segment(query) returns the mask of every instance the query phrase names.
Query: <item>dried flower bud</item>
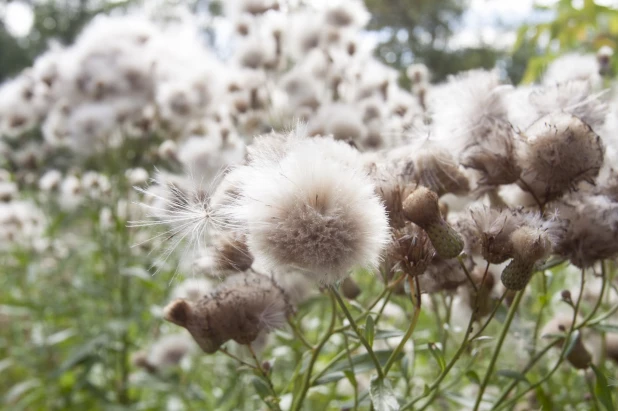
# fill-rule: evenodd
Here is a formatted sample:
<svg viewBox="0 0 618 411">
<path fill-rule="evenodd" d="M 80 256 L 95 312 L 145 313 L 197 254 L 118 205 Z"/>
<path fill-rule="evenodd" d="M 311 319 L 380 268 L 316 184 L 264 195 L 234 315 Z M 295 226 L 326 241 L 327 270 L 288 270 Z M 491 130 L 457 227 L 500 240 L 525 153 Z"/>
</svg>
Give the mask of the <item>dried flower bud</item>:
<svg viewBox="0 0 618 411">
<path fill-rule="evenodd" d="M 387 250 L 387 257 L 388 271 L 392 272 L 400 270 L 411 276 L 418 276 L 423 274 L 435 256 L 435 251 L 426 232 L 416 225 L 408 223 L 405 228 L 394 231 L 392 240 Z"/>
<path fill-rule="evenodd" d="M 462 267 L 456 260 L 444 259 L 436 255 L 428 266 L 425 273 L 419 277 L 420 288 L 423 293 L 453 292 L 468 281 L 465 272 Z M 470 257 L 466 257 L 463 261 L 469 273 L 474 269 L 474 260 Z"/>
<path fill-rule="evenodd" d="M 268 373 L 271 369 L 271 363 L 268 361 L 263 361 L 261 365 L 262 369 L 266 372 Z"/>
<path fill-rule="evenodd" d="M 462 237 L 442 218 L 439 207 L 437 194 L 430 190 L 421 186 L 409 195 L 403 203 L 403 212 L 406 218 L 418 225 L 426 231 L 438 255 L 444 258 L 453 258 L 460 254 L 463 248 L 464 244 Z"/>
<path fill-rule="evenodd" d="M 559 197 L 564 193 L 575 188 L 579 182 L 584 181 L 593 184 L 603 163 L 604 153 L 604 148 L 599 136 L 592 130 L 590 126 L 577 117 L 563 112 L 557 112 L 543 117 L 530 126 L 525 132 L 527 139 L 520 154 L 520 158 L 523 171 L 521 176 L 523 189 L 530 192 L 543 202 Z"/>
<path fill-rule="evenodd" d="M 245 237 L 241 235 L 222 235 L 213 239 L 213 246 L 208 248 L 203 255 L 194 262 L 194 269 L 201 274 L 212 277 L 220 277 L 248 270 L 253 265 L 253 257 L 248 248 Z"/>
<path fill-rule="evenodd" d="M 588 368 L 592 360 L 592 356 L 584 345 L 581 337 L 581 333 L 571 336 L 576 338 L 576 339 L 570 352 L 566 358 L 576 369 L 584 369 Z M 542 331 L 541 335 L 547 338 L 554 338 L 558 335 L 564 334 L 573 326 L 573 320 L 572 316 L 562 315 L 558 315 L 545 325 Z M 565 338 L 559 338 L 556 345 L 559 349 L 565 344 Z"/>
<path fill-rule="evenodd" d="M 523 226 L 514 231 L 510 237 L 514 256 L 512 261 L 502 272 L 501 280 L 507 289 L 518 291 L 524 289 L 533 273 L 536 262 L 547 257 L 552 250 L 552 244 L 547 233 L 540 229 L 527 226 Z"/>
<path fill-rule="evenodd" d="M 499 210 L 494 208 L 484 207 L 475 207 L 470 209 L 470 215 L 475 225 L 477 233 L 481 241 L 481 251 L 485 260 L 493 264 L 499 264 L 504 262 L 513 256 L 512 245 L 510 237 L 513 232 L 522 224 L 522 214 L 515 210 L 507 209 Z"/>
<path fill-rule="evenodd" d="M 148 361 L 148 354 L 143 351 L 139 351 L 134 354 L 131 359 L 132 363 L 137 367 L 143 368 L 145 370 L 149 373 L 154 373 L 158 370 Z"/>
<path fill-rule="evenodd" d="M 415 178 L 419 184 L 428 188 L 435 192 L 440 196 L 449 193 L 460 195 L 467 194 L 470 189 L 468 178 L 460 169 L 458 164 L 453 157 L 447 150 L 435 145 L 425 145 L 418 152 L 414 159 L 415 167 Z"/>
<path fill-rule="evenodd" d="M 572 303 L 572 299 L 571 292 L 568 290 L 564 290 L 561 292 L 561 296 L 562 300 L 568 303 Z"/>
<path fill-rule="evenodd" d="M 341 286 L 342 292 L 345 297 L 351 300 L 355 299 L 360 295 L 362 291 L 355 281 L 348 277 L 342 281 Z"/>
<path fill-rule="evenodd" d="M 187 329 L 204 352 L 213 353 L 228 340 L 233 340 L 241 344 L 249 344 L 258 338 L 260 332 L 268 332 L 285 324 L 287 317 L 292 311 L 284 291 L 270 278 L 262 275 L 252 274 L 232 277 L 213 292 L 195 303 L 180 299 L 174 301 L 165 308 L 165 319 Z"/>
</svg>

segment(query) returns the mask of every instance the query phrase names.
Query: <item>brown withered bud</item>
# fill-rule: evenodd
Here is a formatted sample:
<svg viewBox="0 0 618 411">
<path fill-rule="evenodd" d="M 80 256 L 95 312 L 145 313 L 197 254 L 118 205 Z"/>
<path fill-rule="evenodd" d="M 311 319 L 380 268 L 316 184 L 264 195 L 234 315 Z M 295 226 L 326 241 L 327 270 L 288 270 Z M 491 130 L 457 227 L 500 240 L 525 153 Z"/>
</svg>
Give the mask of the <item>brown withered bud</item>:
<svg viewBox="0 0 618 411">
<path fill-rule="evenodd" d="M 149 373 L 153 374 L 157 372 L 157 368 L 150 363 L 148 359 L 148 354 L 143 351 L 139 351 L 132 356 L 132 363 L 137 367 L 142 368 Z"/>
<path fill-rule="evenodd" d="M 408 223 L 404 228 L 393 232 L 392 240 L 387 249 L 387 259 L 393 263 L 391 270 L 397 271 L 401 271 L 411 276 L 418 276 L 423 274 L 435 256 L 435 251 L 426 232 L 414 224 Z"/>
<path fill-rule="evenodd" d="M 561 296 L 562 300 L 570 304 L 572 304 L 573 303 L 571 293 L 569 290 L 564 290 L 561 292 Z"/>
<path fill-rule="evenodd" d="M 501 185 L 515 183 L 520 175 L 521 169 L 516 160 L 517 134 L 513 128 L 508 122 L 495 120 L 489 127 L 473 131 L 479 136 L 478 140 L 466 147 L 460 157 L 461 164 L 465 167 L 476 171 L 479 175 L 478 185 L 481 191 Z"/>
<path fill-rule="evenodd" d="M 476 227 L 477 234 L 481 241 L 481 251 L 485 260 L 493 264 L 500 264 L 513 257 L 513 247 L 510 236 L 522 223 L 522 218 L 520 213 L 516 210 L 506 209 L 501 210 L 487 207 L 475 207 L 470 209 L 470 215 Z"/>
<path fill-rule="evenodd" d="M 213 292 L 194 303 L 181 299 L 175 300 L 164 309 L 164 319 L 187 329 L 205 353 L 215 353 L 221 345 L 228 341 L 233 340 L 240 344 L 249 344 L 256 340 L 261 332 L 268 332 L 285 325 L 288 316 L 292 313 L 292 309 L 284 292 L 271 278 L 257 274 L 247 274 L 232 277 Z"/>
<path fill-rule="evenodd" d="M 437 254 L 443 258 L 453 258 L 460 254 L 463 249 L 464 243 L 462 238 L 443 218 L 439 210 L 438 195 L 434 192 L 425 187 L 420 186 L 409 195 L 403 202 L 403 215 L 410 221 L 416 224 L 425 230 Z"/>
<path fill-rule="evenodd" d="M 208 248 L 203 256 L 196 260 L 193 268 L 203 275 L 218 277 L 224 276 L 248 270 L 253 265 L 253 256 L 250 252 L 246 243 L 244 236 L 236 235 L 225 235 L 213 239 L 213 246 Z"/>
<path fill-rule="evenodd" d="M 553 339 L 563 334 L 565 337 L 559 338 L 555 345 L 555 347 L 562 348 L 565 342 L 565 340 L 566 334 L 573 324 L 573 318 L 569 315 L 557 315 L 545 325 L 542 331 L 541 335 L 545 338 Z M 573 347 L 567 357 L 568 362 L 576 369 L 584 369 L 588 368 L 593 358 L 584 345 L 582 339 L 581 334 L 577 334 Z"/>
<path fill-rule="evenodd" d="M 423 293 L 448 292 L 454 292 L 462 285 L 468 281 L 465 273 L 458 261 L 450 259 L 444 259 L 436 255 L 427 268 L 426 272 L 419 277 L 420 288 Z M 462 259 L 469 273 L 474 269 L 474 263 L 471 257 Z"/>
<path fill-rule="evenodd" d="M 593 185 L 603 163 L 604 155 L 604 147 L 600 138 L 589 125 L 577 117 L 563 112 L 557 112 L 543 117 L 529 127 L 526 131 L 526 140 L 522 147 L 520 158 L 523 171 L 521 177 L 522 181 L 520 185 L 523 190 L 530 192 L 543 203 L 556 198 L 571 190 L 575 190 L 578 183 L 585 181 Z"/>
<path fill-rule="evenodd" d="M 348 299 L 353 300 L 357 298 L 361 293 L 362 291 L 355 281 L 351 277 L 347 277 L 342 281 L 341 286 L 342 294 Z"/>
<path fill-rule="evenodd" d="M 466 176 L 460 169 L 458 164 L 450 153 L 446 150 L 437 146 L 429 145 L 419 152 L 415 158 L 415 177 L 419 184 L 428 188 L 438 194 L 439 197 L 445 194 L 450 193 L 457 195 L 467 194 L 470 190 L 469 180 Z"/>
</svg>

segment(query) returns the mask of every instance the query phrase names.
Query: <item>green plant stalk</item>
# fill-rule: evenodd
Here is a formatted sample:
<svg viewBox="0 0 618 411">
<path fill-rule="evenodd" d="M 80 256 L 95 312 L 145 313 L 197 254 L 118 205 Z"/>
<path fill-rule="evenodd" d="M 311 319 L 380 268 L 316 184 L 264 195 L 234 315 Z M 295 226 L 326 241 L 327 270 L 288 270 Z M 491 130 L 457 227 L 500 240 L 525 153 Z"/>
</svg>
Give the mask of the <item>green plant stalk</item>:
<svg viewBox="0 0 618 411">
<path fill-rule="evenodd" d="M 347 354 L 345 351 L 341 351 L 331 359 L 325 367 L 319 372 L 318 372 L 312 380 L 310 386 L 314 386 L 319 378 L 321 378 L 331 367 L 334 364 Z M 349 350 L 354 351 L 359 348 L 361 344 L 360 343 L 356 343 L 353 348 Z M 337 334 L 334 331 L 333 334 Z"/>
<path fill-rule="evenodd" d="M 542 379 L 535 383 L 530 385 L 524 390 L 512 399 L 498 407 L 501 402 L 497 402 L 493 407 L 492 410 L 498 410 L 507 407 L 512 404 L 516 404 L 517 401 L 529 392 L 542 384 L 550 378 L 558 369 L 566 357 L 566 353 L 569 344 L 563 344 L 559 359 L 549 373 L 545 375 Z M 574 307 L 572 324 L 565 338 L 565 341 L 569 341 L 573 332 L 578 329 L 575 324 L 583 295 L 583 291 L 585 283 L 585 271 L 582 269 L 579 295 L 575 307 Z M 502 396 L 500 401 L 503 401 Z M 506 398 L 505 394 L 504 398 Z"/>
<path fill-rule="evenodd" d="M 375 299 L 355 320 L 357 323 L 363 320 L 380 301 L 386 296 L 387 299 L 380 310 L 379 314 L 377 318 L 379 318 L 379 316 L 383 310 L 386 303 L 392 294 L 394 288 L 405 278 L 405 274 L 399 277 L 399 278 L 383 289 L 381 293 Z M 350 328 L 352 325 L 345 325 L 335 329 L 332 333 L 337 333 L 342 332 Z"/>
<path fill-rule="evenodd" d="M 548 304 L 548 300 L 545 298 L 542 304 L 536 319 L 534 331 L 533 335 L 532 348 L 532 354 L 536 353 L 537 346 L 538 334 L 540 330 L 540 326 L 543 318 L 543 313 L 545 309 Z M 543 295 L 547 295 L 547 279 L 544 271 L 542 271 L 541 282 L 542 287 Z"/>
<path fill-rule="evenodd" d="M 452 295 L 448 299 L 448 303 L 446 303 L 446 297 L 442 294 L 441 298 L 445 303 L 445 318 L 444 323 L 438 321 L 438 324 L 450 324 L 451 319 L 452 307 L 454 299 Z M 441 326 L 442 338 L 441 337 L 442 349 L 445 354 L 447 351 L 447 345 L 449 334 L 444 330 L 444 326 Z"/>
<path fill-rule="evenodd" d="M 360 341 L 366 349 L 369 355 L 373 362 L 375 367 L 378 374 L 378 378 L 382 378 L 384 377 L 382 369 L 378 359 L 373 351 L 371 346 L 365 338 L 348 309 L 345 303 L 335 287 L 333 286 L 329 286 L 332 295 L 334 296 L 349 322 L 353 329 L 357 335 Z"/>
<path fill-rule="evenodd" d="M 478 291 L 478 289 L 469 272 L 463 261 L 463 258 L 461 254 L 457 256 L 457 259 L 464 272 L 466 276 L 473 288 L 476 294 Z"/>
<path fill-rule="evenodd" d="M 584 375 L 584 379 L 589 390 L 593 406 L 594 411 L 598 411 L 601 410 L 600 406 L 599 401 L 595 392 L 594 386 L 591 379 L 587 378 Z"/>
<path fill-rule="evenodd" d="M 433 384 L 429 388 L 427 394 L 415 398 L 400 408 L 405 410 L 413 406 L 417 402 L 424 398 L 432 392 L 438 389 L 441 383 L 466 349 L 469 343 L 479 336 L 482 331 L 486 328 L 495 315 L 506 295 L 506 291 L 495 305 L 494 309 L 482 327 L 472 338 L 468 338 L 472 331 L 472 327 L 475 317 L 475 313 L 472 314 L 468 323 L 464 337 L 457 351 Z M 478 309 L 478 303 L 476 308 Z"/>
<path fill-rule="evenodd" d="M 520 302 L 523 296 L 523 290 L 518 292 L 510 308 L 501 332 L 484 378 L 480 386 L 476 401 L 473 410 L 477 411 L 480 405 L 485 390 L 491 376 L 505 339 Z"/>
<path fill-rule="evenodd" d="M 520 373 L 525 376 L 525 375 L 555 344 L 560 339 L 554 339 L 551 343 L 547 345 L 532 358 L 524 368 Z M 500 395 L 500 396 L 496 402 L 496 406 L 503 402 L 507 397 L 511 391 L 519 382 L 519 380 L 513 380 L 510 384 Z"/>
<path fill-rule="evenodd" d="M 314 348 L 312 344 L 308 341 L 296 323 L 289 318 L 288 319 L 288 323 L 292 329 L 294 334 L 308 349 L 312 349 Z"/>
<path fill-rule="evenodd" d="M 331 309 L 332 310 L 330 323 L 326 333 L 316 346 L 311 350 L 313 351 L 306 371 L 304 377 L 301 390 L 297 398 L 294 399 L 291 409 L 292 411 L 296 411 L 300 410 L 311 384 L 311 374 L 317 358 L 323 347 L 333 334 L 337 316 L 335 301 L 333 297 L 333 293 L 330 293 Z"/>
<path fill-rule="evenodd" d="M 246 344 L 247 347 L 256 365 L 255 369 L 260 373 L 267 382 L 270 389 L 276 401 L 273 405 L 276 411 L 281 411 L 279 405 L 278 406 L 277 394 L 271 379 L 268 374 L 263 368 L 251 344 Z M 270 407 L 272 404 L 266 404 Z"/>
<path fill-rule="evenodd" d="M 343 334 L 345 346 L 345 350 L 349 365 L 353 375 L 355 376 L 354 363 L 353 363 L 349 344 L 348 337 L 345 333 Z M 353 410 L 356 411 L 358 410 L 359 401 L 358 400 L 358 385 L 356 381 L 356 379 L 354 385 L 353 383 L 354 399 L 354 405 Z"/>
<path fill-rule="evenodd" d="M 607 276 L 605 268 L 605 261 L 601 261 L 601 268 L 602 284 L 599 296 L 592 310 L 584 320 L 580 326 L 580 328 L 584 326 L 590 322 L 600 307 L 605 293 L 607 282 Z"/>
<path fill-rule="evenodd" d="M 413 333 L 419 318 L 421 309 L 420 288 L 418 285 L 418 277 L 408 277 L 408 282 L 410 286 L 410 291 L 414 304 L 414 313 L 408 329 L 406 333 L 398 345 L 389 357 L 384 367 L 384 376 L 386 376 L 393 365 L 397 357 Z"/>
</svg>

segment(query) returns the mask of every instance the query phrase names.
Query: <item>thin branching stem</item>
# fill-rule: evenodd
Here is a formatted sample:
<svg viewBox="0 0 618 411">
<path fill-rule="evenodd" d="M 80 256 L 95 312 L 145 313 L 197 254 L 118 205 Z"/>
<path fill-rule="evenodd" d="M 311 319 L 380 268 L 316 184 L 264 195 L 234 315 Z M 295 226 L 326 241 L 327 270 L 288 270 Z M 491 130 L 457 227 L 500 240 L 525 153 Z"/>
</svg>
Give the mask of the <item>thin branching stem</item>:
<svg viewBox="0 0 618 411">
<path fill-rule="evenodd" d="M 510 406 L 516 403 L 529 392 L 534 389 L 535 389 L 549 379 L 557 370 L 567 356 L 567 351 L 569 347 L 569 343 L 564 343 L 558 360 L 552 369 L 545 376 L 535 383 L 530 385 L 520 393 L 510 400 L 500 406 L 500 402 L 496 402 L 492 409 L 493 410 L 499 410 Z M 577 331 L 576 321 L 582 299 L 585 282 L 585 270 L 582 269 L 581 274 L 581 278 L 579 294 L 577 301 L 574 307 L 573 313 L 572 324 L 567 333 L 564 339 L 565 342 L 569 342 L 573 332 Z M 503 399 L 499 400 L 503 402 Z M 505 394 L 504 398 L 506 398 Z"/>
<path fill-rule="evenodd" d="M 360 341 L 366 349 L 375 366 L 379 378 L 383 378 L 383 371 L 378 359 L 375 354 L 371 346 L 368 342 L 359 328 L 353 317 L 349 311 L 344 301 L 335 287 L 331 285 L 330 290 L 332 295 L 334 296 L 353 329 L 357 335 Z"/>
<path fill-rule="evenodd" d="M 493 372 L 494 367 L 501 350 L 502 346 L 518 308 L 520 302 L 523 296 L 523 291 L 518 291 L 508 313 L 507 317 L 503 326 L 487 370 L 484 378 L 480 386 L 476 401 L 473 410 L 476 411 L 479 407 L 485 390 Z"/>
<path fill-rule="evenodd" d="M 396 348 L 389 357 L 384 367 L 384 376 L 386 376 L 396 360 L 399 354 L 413 333 L 419 318 L 421 307 L 420 287 L 418 285 L 418 277 L 414 277 L 408 276 L 408 281 L 410 288 L 410 292 L 414 307 L 414 313 L 407 331 Z"/>
<path fill-rule="evenodd" d="M 304 401 L 306 395 L 311 385 L 311 377 L 313 368 L 318 357 L 322 349 L 326 343 L 334 333 L 334 329 L 336 321 L 337 315 L 335 300 L 332 293 L 329 293 L 331 304 L 331 319 L 327 331 L 317 345 L 311 350 L 313 351 L 308 365 L 304 375 L 303 384 L 298 396 L 294 401 L 291 410 L 296 411 L 300 410 Z"/>
</svg>

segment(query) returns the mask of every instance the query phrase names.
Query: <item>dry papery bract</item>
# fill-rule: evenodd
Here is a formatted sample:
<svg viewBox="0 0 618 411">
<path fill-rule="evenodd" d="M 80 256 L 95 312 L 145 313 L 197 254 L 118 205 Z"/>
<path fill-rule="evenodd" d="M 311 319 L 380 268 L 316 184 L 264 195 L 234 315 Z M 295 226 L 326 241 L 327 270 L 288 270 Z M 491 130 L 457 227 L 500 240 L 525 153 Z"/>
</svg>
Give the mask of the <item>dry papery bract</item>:
<svg viewBox="0 0 618 411">
<path fill-rule="evenodd" d="M 213 291 L 195 302 L 182 299 L 173 300 L 165 309 L 165 319 L 187 329 L 205 353 L 215 353 L 221 345 L 231 339 L 240 344 L 250 344 L 257 339 L 261 332 L 269 332 L 286 324 L 287 317 L 292 313 L 292 309 L 284 292 L 272 278 L 259 274 L 248 273 L 230 277 Z"/>
</svg>

